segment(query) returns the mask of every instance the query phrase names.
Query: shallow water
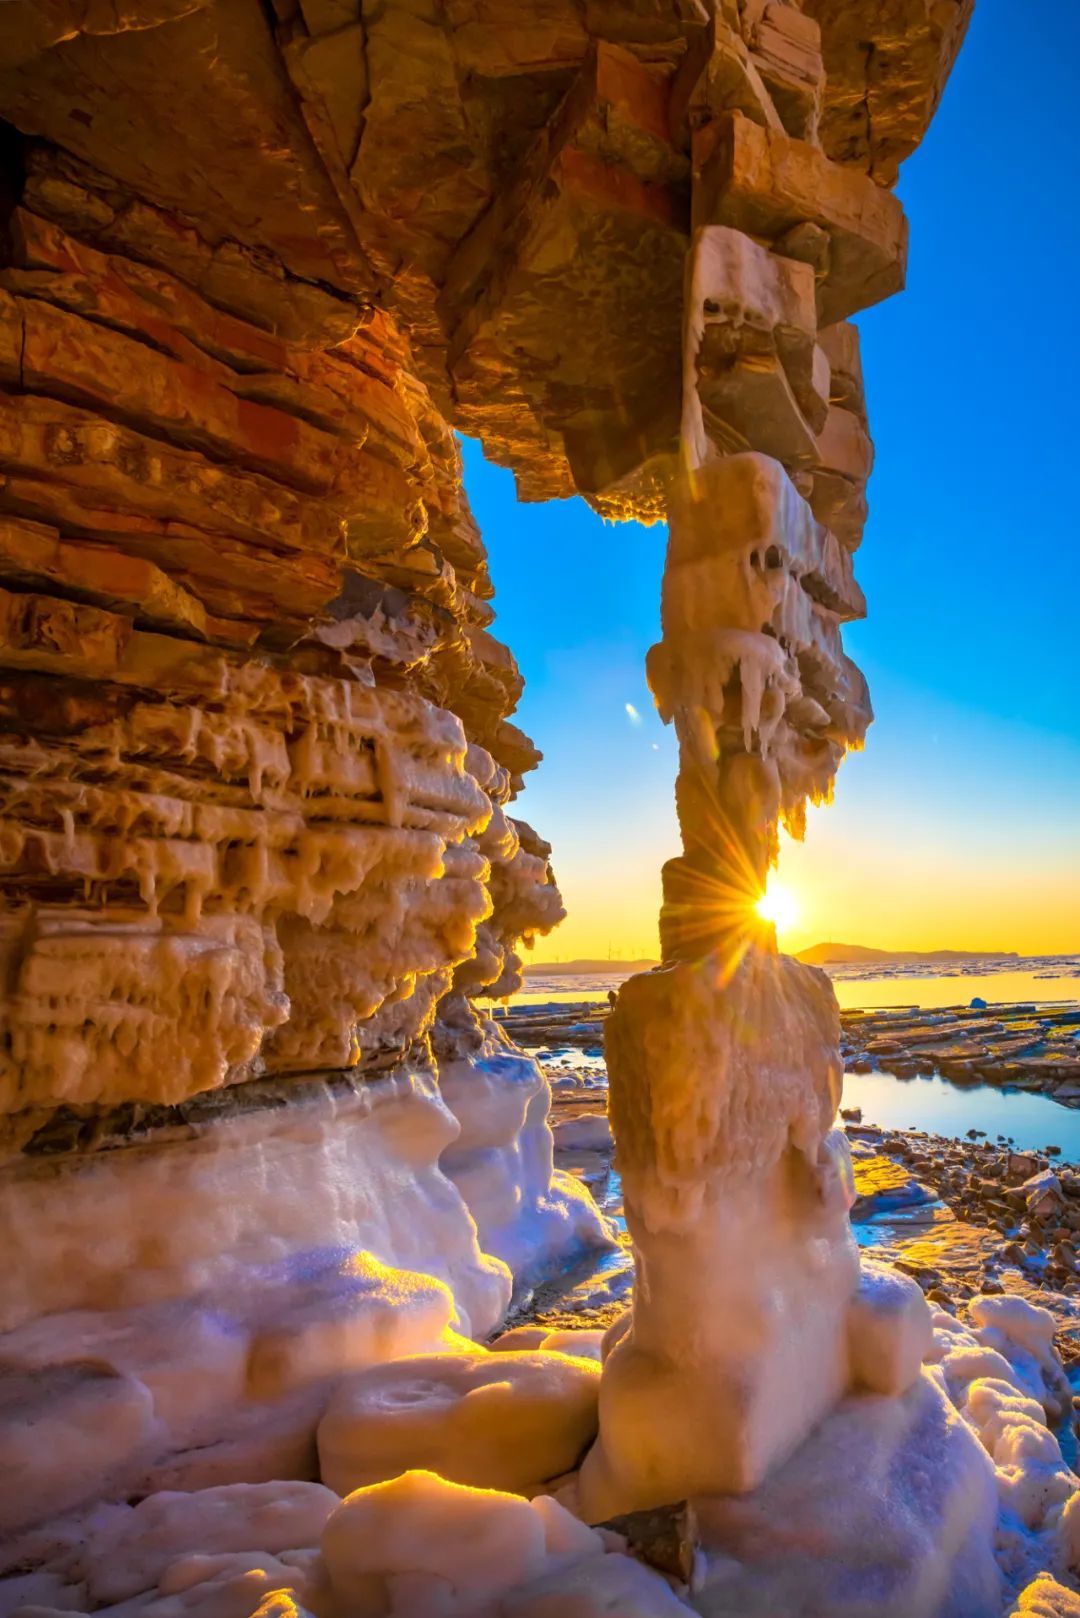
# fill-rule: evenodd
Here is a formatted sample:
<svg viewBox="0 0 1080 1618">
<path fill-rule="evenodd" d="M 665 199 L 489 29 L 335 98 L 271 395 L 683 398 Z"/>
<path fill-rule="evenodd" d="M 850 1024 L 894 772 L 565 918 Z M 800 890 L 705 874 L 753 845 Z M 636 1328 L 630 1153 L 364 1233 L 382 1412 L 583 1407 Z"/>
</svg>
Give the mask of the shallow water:
<svg viewBox="0 0 1080 1618">
<path fill-rule="evenodd" d="M 1020 969 L 980 970 L 978 961 L 916 973 L 909 967 L 870 972 L 868 968 L 838 969 L 832 981 L 841 1009 L 870 1009 L 902 1005 L 924 1009 L 948 1006 L 968 1006 L 975 997 L 999 1003 L 1072 1001 L 1080 995 L 1080 983 L 1073 958 L 1039 958 L 1024 963 Z M 531 986 L 511 998 L 511 1006 L 606 1001 L 608 990 L 626 979 L 614 965 L 611 974 L 556 976 L 525 980 Z"/>
<path fill-rule="evenodd" d="M 511 1007 L 575 1003 L 604 1003 L 609 989 L 616 988 L 625 980 L 625 974 L 614 973 L 610 976 L 581 975 L 562 978 L 537 978 L 524 980 L 536 985 L 512 996 L 508 1002 Z"/>
<path fill-rule="evenodd" d="M 1040 1094 L 983 1086 L 957 1086 L 937 1076 L 900 1079 L 887 1072 L 847 1073 L 844 1080 L 843 1107 L 861 1107 L 864 1122 L 892 1129 L 916 1129 L 962 1139 L 972 1127 L 984 1131 L 992 1142 L 1000 1135 L 1010 1138 L 1019 1150 L 1038 1151 L 1051 1144 L 1061 1147 L 1061 1161 L 1080 1162 L 1080 1112 L 1069 1109 Z"/>
</svg>

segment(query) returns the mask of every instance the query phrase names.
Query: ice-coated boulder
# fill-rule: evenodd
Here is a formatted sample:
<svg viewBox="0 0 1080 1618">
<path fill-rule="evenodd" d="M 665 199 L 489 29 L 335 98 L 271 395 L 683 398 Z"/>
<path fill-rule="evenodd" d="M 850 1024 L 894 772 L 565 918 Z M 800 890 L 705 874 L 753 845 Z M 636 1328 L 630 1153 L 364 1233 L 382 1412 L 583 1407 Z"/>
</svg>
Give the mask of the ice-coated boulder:
<svg viewBox="0 0 1080 1618">
<path fill-rule="evenodd" d="M 531 1489 L 572 1469 L 595 1434 L 600 1368 L 594 1359 L 541 1351 L 481 1355 L 452 1353 L 409 1357 L 377 1366 L 341 1382 L 317 1431 L 322 1479 L 341 1494 L 395 1477 L 406 1470 L 429 1470 L 457 1483 L 519 1492 Z"/>
<path fill-rule="evenodd" d="M 467 1598 L 478 1603 L 504 1589 L 520 1585 L 543 1570 L 546 1553 L 544 1523 L 528 1502 L 511 1495 L 461 1486 L 424 1470 L 410 1470 L 400 1477 L 358 1490 L 349 1496 L 329 1518 L 322 1536 L 322 1551 L 335 1594 L 344 1602 L 367 1595 L 374 1580 L 390 1582 L 406 1576 L 427 1582 L 435 1611 L 450 1598 Z"/>
<path fill-rule="evenodd" d="M 659 1575 L 627 1555 L 611 1554 L 590 1557 L 539 1576 L 528 1584 L 504 1597 L 500 1605 L 500 1618 L 610 1618 L 687 1618 L 690 1610 Z"/>
<path fill-rule="evenodd" d="M 500 1334 L 489 1346 L 491 1351 L 502 1353 L 538 1349 L 550 1333 L 547 1327 L 536 1325 L 521 1325 Z"/>
<path fill-rule="evenodd" d="M 166 1490 L 149 1496 L 133 1508 L 117 1508 L 104 1531 L 93 1540 L 83 1568 L 90 1597 L 95 1606 L 122 1602 L 156 1586 L 167 1569 L 180 1558 L 196 1553 L 203 1557 L 238 1552 L 278 1553 L 314 1546 L 338 1499 L 329 1489 L 315 1482 L 279 1481 L 262 1484 L 235 1484 L 188 1493 Z"/>
<path fill-rule="evenodd" d="M 605 1114 L 591 1113 L 556 1123 L 553 1128 L 556 1150 L 588 1150 L 603 1151 L 611 1149 L 613 1142 L 610 1125 Z"/>
<path fill-rule="evenodd" d="M 997 1508 L 993 1468 L 984 1448 L 927 1372 L 901 1397 L 859 1394 L 844 1399 L 800 1448 L 751 1495 L 695 1501 L 705 1544 L 718 1548 L 693 1604 L 705 1618 L 746 1618 L 746 1613 L 826 1615 L 837 1618 L 1000 1618 L 1004 1591 L 993 1553 Z"/>
<path fill-rule="evenodd" d="M 248 1365 L 248 1393 L 258 1399 L 272 1399 L 319 1379 L 444 1344 L 468 1351 L 468 1341 L 450 1329 L 456 1314 L 454 1296 L 446 1283 L 432 1276 L 387 1265 L 368 1252 L 354 1252 L 335 1269 L 304 1287 L 297 1286 L 294 1306 L 285 1319 L 268 1322 L 252 1344 Z"/>
<path fill-rule="evenodd" d="M 1054 1346 L 1056 1323 L 1051 1312 L 1014 1295 L 999 1297 L 976 1296 L 970 1303 L 968 1313 L 976 1328 L 979 1341 L 988 1347 L 1000 1351 L 1009 1362 L 1014 1372 L 1041 1403 L 1049 1416 L 1054 1420 L 1071 1405 L 1071 1389 Z"/>
<path fill-rule="evenodd" d="M 622 1618 L 676 1618 L 689 1612 L 660 1576 L 621 1553 L 548 1496 L 528 1502 L 510 1494 L 464 1487 L 424 1471 L 411 1471 L 393 1480 L 355 1491 L 333 1513 L 322 1535 L 322 1550 L 333 1593 L 346 1610 L 360 1618 L 388 1612 L 408 1618 L 554 1618 L 599 1618 L 616 1613 Z"/>
<path fill-rule="evenodd" d="M 98 1360 L 83 1360 L 33 1371 L 5 1370 L 0 1375 L 0 1538 L 52 1513 L 59 1513 L 92 1501 L 136 1463 L 147 1458 L 160 1434 L 150 1391 L 142 1382 Z"/>
<path fill-rule="evenodd" d="M 848 1341 L 853 1385 L 879 1394 L 900 1394 L 910 1387 L 934 1342 L 930 1312 L 921 1289 L 915 1281 L 896 1269 L 862 1260 L 859 1287 L 848 1311 Z"/>
<path fill-rule="evenodd" d="M 1042 1574 L 1023 1590 L 1008 1618 L 1080 1618 L 1080 1595 L 1075 1591 L 1059 1583 L 1048 1574 Z"/>
<path fill-rule="evenodd" d="M 600 1360 L 605 1332 L 601 1329 L 587 1329 L 583 1330 L 561 1329 L 549 1333 L 543 1340 L 541 1346 L 544 1351 Z"/>
</svg>

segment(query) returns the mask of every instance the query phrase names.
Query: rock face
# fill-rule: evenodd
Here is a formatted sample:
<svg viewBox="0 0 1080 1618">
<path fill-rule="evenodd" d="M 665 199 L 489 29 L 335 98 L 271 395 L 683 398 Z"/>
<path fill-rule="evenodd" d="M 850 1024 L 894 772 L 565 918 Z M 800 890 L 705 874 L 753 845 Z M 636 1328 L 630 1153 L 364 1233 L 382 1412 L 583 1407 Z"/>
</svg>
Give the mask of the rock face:
<svg viewBox="0 0 1080 1618">
<path fill-rule="evenodd" d="M 886 182 L 932 113 L 971 8 L 960 0 L 885 8 L 754 0 L 434 0 L 169 1 L 106 6 L 13 0 L 0 43 L 0 872 L 2 1199 L 26 1242 L 6 1295 L 0 1369 L 53 1381 L 78 1421 L 113 1431 L 110 1453 L 59 1501 L 44 1470 L 12 1485 L 11 1527 L 103 1492 L 304 1472 L 332 1373 L 496 1325 L 516 1276 L 605 1235 L 594 1209 L 552 1174 L 545 1082 L 472 1011 L 472 998 L 517 987 L 518 947 L 561 919 L 546 843 L 509 811 L 539 753 L 510 720 L 522 683 L 511 652 L 492 635 L 491 579 L 462 485 L 454 429 L 478 436 L 530 499 L 582 493 L 607 516 L 671 517 L 663 640 L 649 668 L 659 704 L 680 731 L 683 856 L 666 871 L 665 956 L 679 973 L 709 961 L 706 1057 L 721 1064 L 732 948 L 773 852 L 777 818 L 796 828 L 870 718 L 863 682 L 840 648 L 839 625 L 863 610 L 851 572 L 871 460 L 852 315 L 902 285 L 906 227 Z M 754 1196 L 787 1198 L 797 1159 L 804 1200 L 825 1175 L 836 1031 L 825 991 L 757 938 L 741 981 L 761 1019 L 782 998 L 810 1043 L 775 1084 L 792 1140 L 753 1135 Z M 613 1065 L 620 1150 L 634 1154 L 636 1100 L 652 1087 L 628 1039 Z M 685 1194 L 712 1207 L 730 1119 L 716 1116 Z M 821 1202 L 837 1300 L 856 1285 L 837 1192 Z M 187 1320 L 171 1385 L 152 1374 L 172 1308 Z M 188 1386 L 203 1334 L 218 1377 Z M 746 1066 L 728 1096 L 739 1107 L 759 1082 Z M 370 1321 L 401 1304 L 385 1339 Z"/>
</svg>

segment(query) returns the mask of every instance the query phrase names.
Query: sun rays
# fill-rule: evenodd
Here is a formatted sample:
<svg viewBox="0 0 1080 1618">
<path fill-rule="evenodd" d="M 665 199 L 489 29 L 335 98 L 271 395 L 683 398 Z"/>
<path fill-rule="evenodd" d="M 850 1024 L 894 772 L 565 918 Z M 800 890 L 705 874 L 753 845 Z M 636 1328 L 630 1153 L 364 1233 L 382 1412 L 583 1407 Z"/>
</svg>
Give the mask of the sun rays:
<svg viewBox="0 0 1080 1618">
<path fill-rule="evenodd" d="M 797 898 L 790 888 L 770 876 L 765 892 L 755 905 L 756 912 L 763 919 L 774 924 L 778 933 L 784 933 L 790 930 L 799 919 L 800 906 Z"/>
</svg>

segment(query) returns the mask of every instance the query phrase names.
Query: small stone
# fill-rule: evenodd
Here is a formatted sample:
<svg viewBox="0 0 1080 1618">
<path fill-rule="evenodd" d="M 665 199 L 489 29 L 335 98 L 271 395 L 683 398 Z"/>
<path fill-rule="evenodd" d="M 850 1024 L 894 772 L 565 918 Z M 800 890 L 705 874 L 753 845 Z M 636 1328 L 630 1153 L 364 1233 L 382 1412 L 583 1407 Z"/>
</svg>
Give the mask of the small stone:
<svg viewBox="0 0 1080 1618">
<path fill-rule="evenodd" d="M 616 1532 L 625 1539 L 629 1553 L 658 1571 L 687 1585 L 691 1582 L 699 1536 L 696 1515 L 689 1501 L 685 1501 L 619 1515 L 594 1526 Z"/>
<path fill-rule="evenodd" d="M 1031 1217 L 1045 1220 L 1052 1219 L 1056 1221 L 1058 1214 L 1064 1203 L 1064 1197 L 1057 1176 L 1046 1167 L 1027 1179 L 1020 1188 L 1024 1193 L 1027 1210 Z"/>
</svg>

